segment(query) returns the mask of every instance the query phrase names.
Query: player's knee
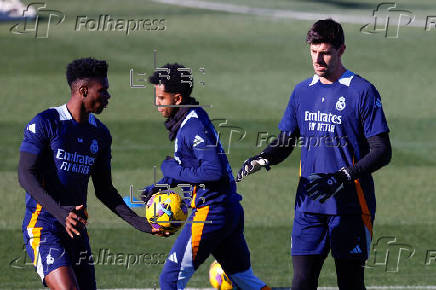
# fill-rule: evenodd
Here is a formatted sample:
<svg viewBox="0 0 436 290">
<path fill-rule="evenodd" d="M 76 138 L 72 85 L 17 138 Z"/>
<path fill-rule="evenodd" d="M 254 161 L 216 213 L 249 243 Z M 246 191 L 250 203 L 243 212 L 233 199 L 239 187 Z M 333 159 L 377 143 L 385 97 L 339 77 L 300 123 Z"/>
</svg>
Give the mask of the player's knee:
<svg viewBox="0 0 436 290">
<path fill-rule="evenodd" d="M 294 268 L 294 271 L 292 283 L 292 290 L 312 290 L 312 289 L 316 290 L 318 285 L 318 278 L 312 271 L 308 271 L 304 269 L 302 269 Z"/>
<path fill-rule="evenodd" d="M 66 290 L 79 290 L 79 288 L 76 284 L 72 282 L 70 283 L 66 282 L 58 283 L 58 281 L 55 281 L 51 283 L 49 282 L 47 283 L 46 281 L 46 285 L 51 289 Z M 82 289 L 81 287 L 80 289 Z M 85 289 L 87 289 L 86 287 Z"/>
<path fill-rule="evenodd" d="M 317 278 L 307 273 L 301 272 L 294 272 L 292 283 L 292 290 L 316 290 L 317 288 Z"/>
<path fill-rule="evenodd" d="M 50 289 L 69 290 L 78 290 L 79 288 L 76 277 L 71 267 L 63 266 L 52 271 L 46 276 L 44 277 L 44 281 Z"/>
</svg>

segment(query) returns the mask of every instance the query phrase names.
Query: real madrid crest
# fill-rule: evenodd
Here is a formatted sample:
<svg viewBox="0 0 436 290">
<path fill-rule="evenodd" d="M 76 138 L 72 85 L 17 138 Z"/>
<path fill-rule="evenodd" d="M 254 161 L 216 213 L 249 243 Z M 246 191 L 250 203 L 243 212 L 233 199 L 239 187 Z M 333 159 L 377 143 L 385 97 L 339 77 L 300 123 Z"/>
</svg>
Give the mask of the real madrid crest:
<svg viewBox="0 0 436 290">
<path fill-rule="evenodd" d="M 336 108 L 338 111 L 342 111 L 346 106 L 345 99 L 343 96 L 341 96 L 336 103 Z"/>
<path fill-rule="evenodd" d="M 383 107 L 382 106 L 382 105 L 381 101 L 378 97 L 375 102 L 375 105 L 379 108 Z"/>
<path fill-rule="evenodd" d="M 96 154 L 97 153 L 99 148 L 98 147 L 98 143 L 96 139 L 93 139 L 90 146 L 90 150 L 92 154 Z"/>
</svg>

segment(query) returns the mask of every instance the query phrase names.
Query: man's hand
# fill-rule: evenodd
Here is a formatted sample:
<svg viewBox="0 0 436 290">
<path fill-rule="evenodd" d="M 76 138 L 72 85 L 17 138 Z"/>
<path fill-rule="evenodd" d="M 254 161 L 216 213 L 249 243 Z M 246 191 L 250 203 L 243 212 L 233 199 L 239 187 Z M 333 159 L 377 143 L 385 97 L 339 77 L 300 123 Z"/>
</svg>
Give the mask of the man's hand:
<svg viewBox="0 0 436 290">
<path fill-rule="evenodd" d="M 240 182 L 244 177 L 257 171 L 264 167 L 267 169 L 265 170 L 270 170 L 270 168 L 268 160 L 264 158 L 259 155 L 257 155 L 253 157 L 248 159 L 243 163 L 242 167 L 239 171 L 236 178 L 236 182 Z"/>
<path fill-rule="evenodd" d="M 74 234 L 75 235 L 79 236 L 80 234 L 79 230 L 84 228 L 87 224 L 87 220 L 83 217 L 85 216 L 84 211 L 84 205 L 79 205 L 81 206 L 76 206 L 69 214 L 66 218 L 66 222 L 65 226 L 67 234 L 72 238 L 74 238 Z"/>
<path fill-rule="evenodd" d="M 154 186 L 156 185 L 152 184 L 144 188 L 140 196 L 141 200 L 145 203 L 145 206 L 149 200 L 150 199 L 152 195 L 158 192 L 160 188 Z"/>
<path fill-rule="evenodd" d="M 156 235 L 162 237 L 168 237 L 172 235 L 173 235 L 175 234 L 168 231 L 163 230 L 154 228 L 152 228 L 152 235 Z"/>
<path fill-rule="evenodd" d="M 337 194 L 340 190 L 344 188 L 344 183 L 353 181 L 346 168 L 342 168 L 342 169 L 334 173 L 325 174 L 323 173 L 313 173 L 307 178 L 309 183 L 305 184 L 306 194 L 313 200 L 319 200 L 320 203 L 324 203 L 328 199 Z"/>
</svg>

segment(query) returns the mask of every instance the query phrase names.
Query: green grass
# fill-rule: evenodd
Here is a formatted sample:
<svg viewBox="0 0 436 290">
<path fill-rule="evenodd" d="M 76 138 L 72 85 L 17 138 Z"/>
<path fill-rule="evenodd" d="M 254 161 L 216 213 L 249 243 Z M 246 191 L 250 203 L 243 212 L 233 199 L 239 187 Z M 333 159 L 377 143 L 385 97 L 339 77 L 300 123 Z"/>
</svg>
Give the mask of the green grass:
<svg viewBox="0 0 436 290">
<path fill-rule="evenodd" d="M 278 19 L 183 8 L 137 0 L 124 3 L 117 1 L 88 1 L 87 6 L 71 1 L 46 1 L 49 8 L 63 11 L 66 15 L 65 22 L 52 28 L 48 39 L 35 39 L 30 35 L 14 35 L 9 32 L 10 23 L 0 23 L 0 43 L 2 50 L 0 77 L 0 193 L 2 200 L 0 209 L 0 288 L 24 289 L 42 287 L 31 266 L 11 267 L 10 262 L 23 256 L 21 222 L 24 212 L 24 192 L 18 185 L 16 173 L 19 147 L 24 126 L 36 113 L 67 101 L 69 92 L 64 78 L 65 65 L 76 57 L 91 56 L 107 59 L 110 65 L 109 75 L 111 98 L 109 107 L 99 118 L 108 125 L 113 137 L 113 181 L 121 193 L 127 193 L 130 183 L 137 189 L 153 181 L 153 166 L 159 167 L 161 160 L 173 151 L 173 144 L 169 143 L 161 118 L 152 104 L 152 88 L 135 89 L 129 88 L 129 69 L 150 74 L 153 69 L 153 49 L 158 50 L 158 64 L 177 61 L 193 68 L 195 82 L 194 95 L 204 104 L 213 105 L 208 111 L 212 119 L 227 119 L 229 125 L 242 128 L 246 133 L 244 140 L 231 142 L 229 161 L 236 172 L 242 161 L 261 150 L 256 141 L 258 132 L 265 131 L 274 135 L 293 86 L 313 73 L 304 39 L 311 22 Z M 436 173 L 435 103 L 432 83 L 434 35 L 419 28 L 408 27 L 401 30 L 399 39 L 386 39 L 381 35 L 366 35 L 359 32 L 360 25 L 344 24 L 347 44 L 344 62 L 347 67 L 373 82 L 381 93 L 391 132 L 393 158 L 390 165 L 375 174 L 377 205 L 374 240 L 387 236 L 397 237 L 397 244 L 409 245 L 416 250 L 410 259 L 404 251 L 397 272 L 387 272 L 382 264 L 366 270 L 367 285 L 436 285 L 435 264 L 425 265 L 427 251 L 434 249 L 436 215 L 434 209 L 434 177 Z M 289 286 L 291 279 L 290 241 L 299 156 L 297 149 L 291 157 L 268 173 L 262 171 L 239 185 L 238 190 L 244 197 L 246 236 L 250 248 L 253 267 L 256 274 L 273 286 Z M 95 198 L 91 184 L 89 193 L 90 233 L 94 254 L 107 247 L 113 253 L 167 253 L 176 237 L 161 239 L 137 232 L 115 216 Z M 75 32 L 73 28 L 78 15 L 97 17 L 100 13 L 123 18 L 166 18 L 167 28 L 164 32 L 135 32 L 127 36 L 121 32 Z M 152 287 L 157 282 L 162 265 L 141 264 L 130 267 L 98 264 L 96 268 L 98 286 L 106 288 L 123 287 Z M 239 0 L 235 3 L 255 7 L 289 9 L 319 12 L 323 9 L 338 11 L 349 4 L 357 4 L 360 14 L 370 12 L 375 1 L 276 1 L 272 2 Z M 333 260 L 328 258 L 321 274 L 320 286 L 335 286 L 336 280 Z M 209 259 L 193 277 L 190 286 L 207 287 Z M 429 15 L 435 6 L 431 1 L 420 0 L 413 4 L 400 3 L 404 9 L 427 10 Z M 228 144 L 229 130 L 221 127 L 223 144 Z M 201 67 L 207 68 L 204 75 L 197 70 Z"/>
</svg>

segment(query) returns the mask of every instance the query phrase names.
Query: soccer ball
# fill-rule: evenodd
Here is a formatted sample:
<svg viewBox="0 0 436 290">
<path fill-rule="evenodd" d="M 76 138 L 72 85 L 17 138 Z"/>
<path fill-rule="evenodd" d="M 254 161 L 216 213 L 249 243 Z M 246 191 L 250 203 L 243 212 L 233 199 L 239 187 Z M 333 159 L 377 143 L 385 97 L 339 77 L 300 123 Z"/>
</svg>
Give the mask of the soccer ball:
<svg viewBox="0 0 436 290">
<path fill-rule="evenodd" d="M 220 264 L 216 261 L 215 261 L 211 264 L 209 272 L 209 280 L 211 284 L 215 289 L 219 289 L 224 290 L 233 289 L 231 281 L 223 270 Z"/>
<path fill-rule="evenodd" d="M 186 204 L 182 200 L 180 196 L 176 193 L 171 191 L 167 191 L 165 192 L 160 192 L 153 195 L 149 200 L 146 205 L 146 217 L 152 227 L 156 229 L 160 229 L 174 233 L 182 226 L 182 222 L 186 220 L 188 211 Z"/>
</svg>

